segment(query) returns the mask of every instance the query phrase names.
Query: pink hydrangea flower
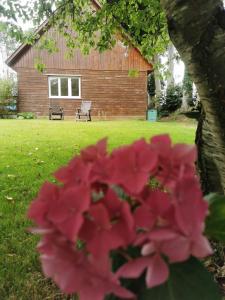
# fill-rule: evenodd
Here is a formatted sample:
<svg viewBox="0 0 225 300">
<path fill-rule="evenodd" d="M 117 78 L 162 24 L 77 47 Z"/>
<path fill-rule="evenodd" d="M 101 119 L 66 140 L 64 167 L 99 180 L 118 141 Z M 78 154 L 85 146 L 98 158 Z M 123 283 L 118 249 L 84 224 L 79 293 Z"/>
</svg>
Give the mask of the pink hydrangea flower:
<svg viewBox="0 0 225 300">
<path fill-rule="evenodd" d="M 117 277 L 110 270 L 110 263 L 109 258 L 104 257 L 97 260 L 93 259 L 83 252 L 75 249 L 74 245 L 58 232 L 53 232 L 55 233 L 45 235 L 45 236 L 39 244 L 38 249 L 41 254 L 41 260 L 45 276 L 53 278 L 55 282 L 59 285 L 60 289 L 67 294 L 78 293 L 80 300 L 94 299 L 97 300 L 103 300 L 106 294 L 112 293 L 120 297 L 125 299 L 129 298 L 130 299 L 134 297 L 132 293 L 121 287 Z"/>
<path fill-rule="evenodd" d="M 52 206 L 47 215 L 48 220 L 71 241 L 76 241 L 77 236 L 80 229 L 83 223 L 84 219 L 84 213 L 88 211 L 90 204 L 90 192 L 87 186 L 83 185 L 78 185 L 73 187 L 69 187 L 65 189 L 61 189 L 58 197 Z"/>
<path fill-rule="evenodd" d="M 48 212 L 51 206 L 54 205 L 55 201 L 58 196 L 59 191 L 57 186 L 51 183 L 47 182 L 43 184 L 42 188 L 41 188 L 37 198 L 32 202 L 32 204 L 29 209 L 28 213 L 28 217 L 34 221 L 37 225 L 42 226 L 48 226 L 50 223 L 47 217 Z"/>
<path fill-rule="evenodd" d="M 166 187 L 173 187 L 176 181 L 184 176 L 190 175 L 191 177 L 195 176 L 195 166 L 194 164 L 197 158 L 197 154 L 195 146 L 191 146 L 182 144 L 177 144 L 173 146 L 171 140 L 168 135 L 159 135 L 161 136 L 156 136 L 151 139 L 151 143 L 152 147 L 156 150 L 159 156 L 158 167 L 156 175 L 155 173 L 157 179 Z"/>
<path fill-rule="evenodd" d="M 45 183 L 42 188 L 38 197 L 33 203 L 28 212 L 28 216 L 36 222 L 39 226 L 46 227 L 52 226 L 62 232 L 69 240 L 74 241 L 76 240 L 78 232 L 83 222 L 83 213 L 88 210 L 90 203 L 90 192 L 87 187 L 83 185 L 79 185 L 72 187 L 65 188 L 65 187 L 60 188 L 50 183 Z"/>
<path fill-rule="evenodd" d="M 112 156 L 111 166 L 112 174 L 112 183 L 120 185 L 129 193 L 133 195 L 136 195 L 140 193 L 146 185 L 150 176 L 155 169 L 157 165 L 158 159 L 158 154 L 143 138 L 129 146 L 125 146 L 120 148 L 113 151 Z"/>
<path fill-rule="evenodd" d="M 91 206 L 87 215 L 86 215 L 84 223 L 81 229 L 79 237 L 86 243 L 87 249 L 89 251 L 97 258 L 108 255 L 109 251 L 121 247 L 127 246 L 131 243 L 135 236 L 134 224 L 133 217 L 131 213 L 129 205 L 124 201 L 119 200 L 115 193 L 111 190 L 108 190 L 102 202 L 95 204 Z"/>
<path fill-rule="evenodd" d="M 196 151 L 194 147 L 180 144 L 173 146 L 168 135 L 154 137 L 149 144 L 143 138 L 128 146 L 124 146 L 114 150 L 111 154 L 107 153 L 106 138 L 96 144 L 81 151 L 81 155 L 74 158 L 65 166 L 55 173 L 55 177 L 59 181 L 58 185 L 46 182 L 41 189 L 38 196 L 32 203 L 29 209 L 28 215 L 37 225 L 31 232 L 43 235 L 38 247 L 41 256 L 42 268 L 46 276 L 52 278 L 65 293 L 78 293 L 81 300 L 103 300 L 106 295 L 112 293 L 121 298 L 135 299 L 135 295 L 122 287 L 119 278 L 138 278 L 146 270 L 146 283 L 149 288 L 162 284 L 168 279 L 169 273 L 168 263 L 182 262 L 193 256 L 200 258 L 210 255 L 212 251 L 207 238 L 203 235 L 204 229 L 204 222 L 208 212 L 208 206 L 203 197 L 195 170 Z M 116 252 L 128 259 L 114 274 L 112 270 L 111 254 Z M 129 253 L 130 247 L 137 247 L 140 251 L 140 257 L 132 259 Z"/>
<path fill-rule="evenodd" d="M 106 149 L 107 143 L 106 139 L 104 139 L 99 141 L 96 145 L 92 145 L 81 151 L 81 155 L 75 157 L 69 162 L 68 166 L 60 168 L 55 174 L 55 177 L 61 182 L 65 184 L 72 184 L 83 182 L 86 184 L 90 184 L 90 173 L 94 171 L 95 165 L 99 163 L 101 164 L 104 159 L 107 158 L 107 153 Z M 103 171 L 106 168 L 102 166 L 101 170 Z"/>
<path fill-rule="evenodd" d="M 136 223 L 137 228 L 141 228 L 150 230 L 156 225 L 161 226 L 159 225 L 164 226 L 169 225 L 169 218 L 172 212 L 173 208 L 172 203 L 169 198 L 169 196 L 167 193 L 157 190 L 153 191 L 150 191 L 145 199 L 144 197 L 143 199 L 143 203 L 139 206 L 137 208 L 134 212 L 135 223 Z"/>
</svg>

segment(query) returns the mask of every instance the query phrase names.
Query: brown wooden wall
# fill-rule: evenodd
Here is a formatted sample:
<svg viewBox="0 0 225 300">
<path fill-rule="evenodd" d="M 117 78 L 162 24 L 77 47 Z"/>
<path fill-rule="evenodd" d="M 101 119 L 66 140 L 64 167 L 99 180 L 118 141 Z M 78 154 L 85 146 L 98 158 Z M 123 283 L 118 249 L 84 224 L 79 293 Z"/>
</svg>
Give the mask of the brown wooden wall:
<svg viewBox="0 0 225 300">
<path fill-rule="evenodd" d="M 33 69 L 21 68 L 17 69 L 18 74 L 19 92 L 19 111 L 23 112 L 27 111 L 36 113 L 39 116 L 48 116 L 49 103 L 55 103 L 64 106 L 65 116 L 74 116 L 76 108 L 80 107 L 81 100 L 92 100 L 92 116 L 102 119 L 123 118 L 145 118 L 147 102 L 147 94 L 146 90 L 147 80 L 147 72 L 140 72 L 138 77 L 128 77 L 128 71 L 116 71 L 70 70 L 60 70 L 60 74 L 81 75 L 81 99 L 49 99 L 48 94 L 48 76 L 40 73 Z M 53 74 L 59 73 L 59 69 L 48 69 L 46 72 Z"/>
<path fill-rule="evenodd" d="M 72 70 L 76 69 L 89 70 L 125 70 L 136 69 L 142 71 L 147 71 L 152 69 L 152 67 L 142 56 L 136 48 L 129 48 L 127 51 L 122 42 L 118 40 L 115 46 L 112 50 L 108 50 L 102 53 L 97 52 L 99 51 L 92 50 L 89 55 L 83 55 L 79 49 L 75 49 L 73 57 L 69 59 L 66 58 L 67 49 L 65 40 L 63 36 L 52 28 L 51 27 L 46 35 L 47 35 L 55 40 L 58 48 L 59 48 L 59 52 L 53 54 L 49 54 L 46 50 L 37 50 L 36 46 L 40 43 L 38 40 L 37 45 L 29 46 L 22 51 L 20 55 L 19 54 L 11 66 L 15 69 L 20 68 L 33 68 L 36 58 L 40 57 L 42 61 L 46 66 L 48 68 L 66 69 Z"/>
</svg>

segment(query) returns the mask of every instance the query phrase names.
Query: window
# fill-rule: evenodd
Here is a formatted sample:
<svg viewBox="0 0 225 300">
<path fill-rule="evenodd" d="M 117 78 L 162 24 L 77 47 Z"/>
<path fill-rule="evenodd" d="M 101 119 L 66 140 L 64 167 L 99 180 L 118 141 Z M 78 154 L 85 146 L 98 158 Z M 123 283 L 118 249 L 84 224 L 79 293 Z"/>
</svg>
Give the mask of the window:
<svg viewBox="0 0 225 300">
<path fill-rule="evenodd" d="M 81 98 L 81 81 L 80 77 L 56 77 L 50 76 L 48 77 L 49 85 L 49 97 L 52 98 L 73 98 L 71 99 Z"/>
</svg>

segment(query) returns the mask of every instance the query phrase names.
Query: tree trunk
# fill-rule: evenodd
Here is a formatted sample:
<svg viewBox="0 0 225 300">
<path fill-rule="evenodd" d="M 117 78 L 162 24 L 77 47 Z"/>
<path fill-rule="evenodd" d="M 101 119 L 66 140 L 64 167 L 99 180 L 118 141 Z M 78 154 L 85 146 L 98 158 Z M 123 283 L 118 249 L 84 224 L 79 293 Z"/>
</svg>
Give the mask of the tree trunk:
<svg viewBox="0 0 225 300">
<path fill-rule="evenodd" d="M 188 111 L 189 107 L 188 102 L 190 97 L 188 93 L 185 91 L 183 91 L 182 104 L 180 110 L 180 111 L 184 113 Z"/>
<path fill-rule="evenodd" d="M 190 79 L 187 69 L 186 65 L 185 68 L 183 82 L 183 93 L 182 102 L 181 111 L 183 112 L 187 112 L 189 108 L 189 104 L 192 99 L 193 95 L 193 85 L 191 80 Z"/>
<path fill-rule="evenodd" d="M 195 83 L 201 100 L 203 110 L 199 123 L 196 136 L 196 141 L 198 149 L 198 164 L 203 188 L 206 193 L 215 191 L 225 193 L 225 12 L 224 10 L 222 0 L 161 0 L 161 3 L 166 12 L 170 37 L 186 65 L 192 79 Z"/>
<path fill-rule="evenodd" d="M 186 112 L 188 109 L 188 103 L 189 95 L 186 88 L 185 87 L 185 82 L 187 70 L 186 65 L 185 67 L 184 75 L 183 84 L 183 94 L 182 101 L 181 110 L 182 112 Z"/>
<path fill-rule="evenodd" d="M 154 65 L 156 65 L 156 69 L 154 70 L 155 86 L 155 93 L 157 98 L 160 97 L 161 93 L 161 89 L 160 74 L 158 66 L 160 65 L 160 60 L 159 55 L 155 55 L 154 58 Z"/>
<path fill-rule="evenodd" d="M 167 86 L 174 86 L 174 81 L 175 83 L 174 76 L 174 59 L 175 49 L 173 44 L 171 42 L 168 47 L 168 66 L 169 76 L 167 80 Z"/>
</svg>

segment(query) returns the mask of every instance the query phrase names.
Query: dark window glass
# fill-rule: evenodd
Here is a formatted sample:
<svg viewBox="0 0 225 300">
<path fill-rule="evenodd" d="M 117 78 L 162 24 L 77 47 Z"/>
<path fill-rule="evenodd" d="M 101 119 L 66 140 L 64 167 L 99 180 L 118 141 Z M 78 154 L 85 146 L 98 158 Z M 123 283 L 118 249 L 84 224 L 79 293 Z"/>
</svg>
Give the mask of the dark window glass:
<svg viewBox="0 0 225 300">
<path fill-rule="evenodd" d="M 68 93 L 68 78 L 62 78 L 60 79 L 61 85 L 61 96 L 66 96 L 70 95 Z"/>
<path fill-rule="evenodd" d="M 56 77 L 55 79 L 51 79 L 50 81 L 51 91 L 51 96 L 59 96 L 58 93 L 58 80 Z"/>
<path fill-rule="evenodd" d="M 79 79 L 77 78 L 71 78 L 71 84 L 72 96 L 79 96 Z"/>
</svg>

